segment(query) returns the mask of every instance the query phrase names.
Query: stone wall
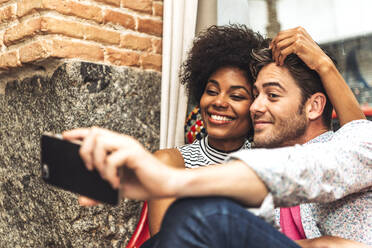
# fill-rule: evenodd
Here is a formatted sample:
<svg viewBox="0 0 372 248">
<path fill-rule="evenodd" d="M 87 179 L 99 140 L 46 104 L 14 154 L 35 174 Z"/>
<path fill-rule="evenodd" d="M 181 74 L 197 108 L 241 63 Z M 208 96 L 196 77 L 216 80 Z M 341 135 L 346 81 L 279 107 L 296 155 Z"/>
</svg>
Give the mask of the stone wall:
<svg viewBox="0 0 372 248">
<path fill-rule="evenodd" d="M 77 195 L 57 189 L 44 183 L 41 178 L 40 163 L 40 135 L 47 131 L 58 133 L 64 130 L 84 126 L 99 126 L 108 128 L 135 136 L 150 150 L 157 150 L 159 142 L 162 23 L 162 1 L 142 0 L 12 0 L 6 1 L 0 0 L 0 38 L 1 42 L 0 61 L 0 239 L 0 247 L 125 247 L 137 223 L 142 203 L 134 201 L 124 200 L 116 207 L 105 205 L 90 208 L 80 207 L 77 203 Z"/>
</svg>

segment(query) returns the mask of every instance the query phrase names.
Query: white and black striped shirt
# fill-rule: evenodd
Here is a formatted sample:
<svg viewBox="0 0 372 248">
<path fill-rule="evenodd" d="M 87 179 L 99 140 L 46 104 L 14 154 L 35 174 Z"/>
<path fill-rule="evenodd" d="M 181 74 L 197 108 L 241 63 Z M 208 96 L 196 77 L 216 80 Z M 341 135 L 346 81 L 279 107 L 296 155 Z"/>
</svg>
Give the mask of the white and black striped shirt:
<svg viewBox="0 0 372 248">
<path fill-rule="evenodd" d="M 207 136 L 200 140 L 195 140 L 192 144 L 188 144 L 177 148 L 181 153 L 183 157 L 185 164 L 185 168 L 195 168 L 208 165 L 215 164 L 219 164 L 223 163 L 225 159 L 229 154 L 225 152 L 220 151 L 213 148 L 208 144 L 208 136 Z M 246 141 L 242 147 L 237 150 L 246 149 L 250 149 L 251 145 L 249 141 Z"/>
</svg>

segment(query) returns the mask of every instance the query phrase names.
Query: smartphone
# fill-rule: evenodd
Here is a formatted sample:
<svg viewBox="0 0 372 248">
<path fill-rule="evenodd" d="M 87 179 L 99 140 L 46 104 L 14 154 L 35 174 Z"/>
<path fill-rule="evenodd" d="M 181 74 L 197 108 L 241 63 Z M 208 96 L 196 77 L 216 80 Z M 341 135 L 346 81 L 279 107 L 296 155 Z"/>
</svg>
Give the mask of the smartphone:
<svg viewBox="0 0 372 248">
<path fill-rule="evenodd" d="M 47 134 L 43 134 L 41 138 L 41 165 L 42 177 L 45 182 L 49 184 L 65 190 L 83 195 L 101 202 L 116 205 L 119 203 L 119 194 L 118 190 L 112 188 L 108 182 L 101 178 L 97 170 L 90 171 L 86 168 L 84 163 L 79 154 L 80 144 L 71 142 L 63 139 L 55 135 Z"/>
</svg>

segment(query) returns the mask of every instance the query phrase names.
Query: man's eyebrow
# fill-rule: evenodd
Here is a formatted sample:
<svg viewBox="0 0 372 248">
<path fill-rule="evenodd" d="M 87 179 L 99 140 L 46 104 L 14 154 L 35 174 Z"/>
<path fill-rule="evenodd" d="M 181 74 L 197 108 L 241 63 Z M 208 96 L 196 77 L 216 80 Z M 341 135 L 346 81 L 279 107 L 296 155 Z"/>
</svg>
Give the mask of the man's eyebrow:
<svg viewBox="0 0 372 248">
<path fill-rule="evenodd" d="M 278 87 L 282 90 L 286 92 L 286 90 L 280 83 L 276 82 L 266 82 L 268 83 L 263 83 L 263 88 L 272 86 L 277 87 Z"/>
</svg>

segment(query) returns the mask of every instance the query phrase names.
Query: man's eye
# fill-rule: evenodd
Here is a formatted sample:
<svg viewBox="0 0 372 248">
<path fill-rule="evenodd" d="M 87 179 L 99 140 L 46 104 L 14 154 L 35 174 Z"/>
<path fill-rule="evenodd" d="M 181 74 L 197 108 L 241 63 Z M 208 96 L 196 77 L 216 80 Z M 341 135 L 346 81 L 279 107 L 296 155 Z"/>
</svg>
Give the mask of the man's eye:
<svg viewBox="0 0 372 248">
<path fill-rule="evenodd" d="M 269 98 L 278 98 L 279 96 L 279 95 L 272 93 L 270 93 L 268 94 Z"/>
</svg>

